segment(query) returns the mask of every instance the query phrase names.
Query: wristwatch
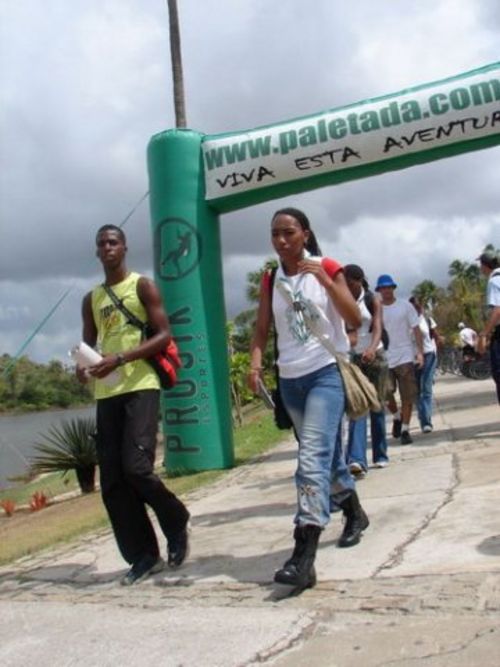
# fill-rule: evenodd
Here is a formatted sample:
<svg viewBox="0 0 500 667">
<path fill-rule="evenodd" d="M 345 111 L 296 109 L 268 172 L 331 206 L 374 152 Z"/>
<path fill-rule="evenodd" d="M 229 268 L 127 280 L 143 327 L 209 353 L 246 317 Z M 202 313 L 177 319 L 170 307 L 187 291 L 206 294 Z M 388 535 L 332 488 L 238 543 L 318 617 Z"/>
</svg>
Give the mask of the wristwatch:
<svg viewBox="0 0 500 667">
<path fill-rule="evenodd" d="M 123 354 L 121 353 L 119 353 L 116 355 L 117 359 L 117 366 L 121 366 L 125 364 L 126 362 Z"/>
</svg>

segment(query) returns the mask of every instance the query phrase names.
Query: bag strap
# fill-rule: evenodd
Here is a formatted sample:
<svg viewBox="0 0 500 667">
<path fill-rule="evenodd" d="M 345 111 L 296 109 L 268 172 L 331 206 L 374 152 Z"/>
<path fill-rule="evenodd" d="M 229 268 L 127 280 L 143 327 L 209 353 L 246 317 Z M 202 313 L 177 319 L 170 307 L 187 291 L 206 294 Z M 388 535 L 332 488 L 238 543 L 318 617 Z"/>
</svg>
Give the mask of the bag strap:
<svg viewBox="0 0 500 667">
<path fill-rule="evenodd" d="M 136 316 L 125 306 L 123 302 L 109 286 L 102 284 L 103 288 L 114 304 L 125 316 L 128 322 L 132 325 L 140 329 L 144 334 L 148 325 Z"/>
<path fill-rule="evenodd" d="M 318 331 L 315 321 L 304 312 L 303 313 L 304 321 L 311 332 L 327 350 L 331 354 L 334 356 L 339 365 L 342 363 L 349 363 L 347 359 L 337 351 L 332 341 L 329 336 Z M 276 282 L 276 287 L 287 303 L 293 307 L 294 302 L 291 295 L 280 281 Z"/>
<path fill-rule="evenodd" d="M 433 341 L 436 337 L 436 334 L 435 329 L 432 325 L 431 317 L 425 316 L 425 318 L 429 331 L 429 336 Z"/>
<path fill-rule="evenodd" d="M 370 290 L 365 290 L 364 298 L 364 302 L 368 310 L 372 317 L 372 320 L 368 330 L 369 334 L 373 332 L 375 309 L 374 302 L 375 298 L 373 292 Z M 381 337 L 380 339 L 383 344 L 385 350 L 387 348 L 388 342 L 388 335 L 383 322 L 383 316 L 382 318 Z"/>
<path fill-rule="evenodd" d="M 373 318 L 374 312 L 374 297 L 372 292 L 368 290 L 365 290 L 364 297 L 364 302 L 369 312 L 372 316 Z"/>
<path fill-rule="evenodd" d="M 365 290 L 363 299 L 366 307 L 370 314 L 372 319 L 368 332 L 372 333 L 373 329 L 374 307 L 374 299 L 373 294 L 370 290 Z"/>
<path fill-rule="evenodd" d="M 278 352 L 277 336 L 276 327 L 273 322 L 273 332 L 274 354 L 274 368 L 277 387 L 279 380 L 279 375 L 277 362 L 279 351 Z M 269 274 L 269 284 L 270 298 L 271 314 L 272 312 L 272 299 L 273 291 L 277 270 L 277 266 L 275 266 L 270 269 Z"/>
</svg>

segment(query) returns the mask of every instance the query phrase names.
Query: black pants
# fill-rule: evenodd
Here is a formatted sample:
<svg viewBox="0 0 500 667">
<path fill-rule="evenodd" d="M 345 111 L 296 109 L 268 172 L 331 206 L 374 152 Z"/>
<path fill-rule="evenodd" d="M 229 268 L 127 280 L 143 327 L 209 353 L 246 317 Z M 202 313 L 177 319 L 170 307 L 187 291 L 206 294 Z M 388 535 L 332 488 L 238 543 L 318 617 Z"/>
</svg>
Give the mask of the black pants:
<svg viewBox="0 0 500 667">
<path fill-rule="evenodd" d="M 495 331 L 495 334 L 491 341 L 490 346 L 490 351 L 491 369 L 492 377 L 496 385 L 496 389 L 498 402 L 500 405 L 500 329 L 497 327 Z"/>
<path fill-rule="evenodd" d="M 109 516 L 118 546 L 123 557 L 128 563 L 133 564 L 147 554 L 157 557 L 159 553 L 158 541 L 146 510 L 146 504 L 152 508 L 158 519 L 163 533 L 167 537 L 183 529 L 189 517 L 186 507 L 163 483 L 153 470 L 158 424 L 159 390 L 143 390 L 97 401 L 97 450 L 100 472 L 100 479 L 102 498 Z"/>
</svg>

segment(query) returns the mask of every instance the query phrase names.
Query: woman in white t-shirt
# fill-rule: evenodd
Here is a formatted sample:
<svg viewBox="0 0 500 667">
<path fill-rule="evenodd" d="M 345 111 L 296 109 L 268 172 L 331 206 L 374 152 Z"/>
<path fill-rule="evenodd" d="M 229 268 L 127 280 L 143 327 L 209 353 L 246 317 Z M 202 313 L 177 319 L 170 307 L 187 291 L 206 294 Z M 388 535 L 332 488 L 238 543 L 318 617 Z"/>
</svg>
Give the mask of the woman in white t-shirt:
<svg viewBox="0 0 500 667">
<path fill-rule="evenodd" d="M 266 272 L 263 278 L 255 330 L 251 345 L 251 369 L 248 386 L 256 393 L 269 331 L 273 320 L 277 336 L 279 387 L 283 402 L 292 420 L 299 442 L 297 467 L 295 476 L 298 506 L 294 521 L 295 548 L 291 557 L 275 574 L 275 581 L 302 589 L 316 585 L 314 561 L 320 533 L 330 520 L 330 494 L 346 515 L 346 522 L 338 546 L 352 546 L 358 542 L 369 521 L 359 502 L 353 479 L 342 456 L 334 456 L 345 403 L 344 389 L 335 358 L 309 330 L 304 319 L 304 314 L 320 323 L 339 353 L 347 353 L 348 343 L 344 322 L 356 328 L 361 324 L 359 310 L 347 286 L 341 265 L 333 260 L 319 259 L 320 251 L 306 215 L 297 209 L 287 208 L 279 211 L 273 216 L 271 227 L 272 244 L 280 259 L 271 292 L 270 277 Z"/>
<path fill-rule="evenodd" d="M 385 357 L 382 339 L 383 326 L 382 317 L 382 307 L 379 297 L 370 292 L 363 269 L 353 263 L 344 267 L 347 284 L 360 309 L 362 320 L 361 327 L 354 332 L 351 353 L 354 361 L 363 371 L 376 387 L 383 407 L 386 398 L 388 378 L 388 366 Z M 351 473 L 359 478 L 367 474 L 367 423 L 368 417 L 364 416 L 356 420 L 350 420 L 347 450 L 347 460 Z M 380 468 L 386 467 L 388 463 L 385 417 L 384 409 L 378 412 L 370 412 L 370 423 L 372 458 L 375 467 Z"/>
<path fill-rule="evenodd" d="M 416 377 L 418 388 L 418 397 L 417 401 L 418 415 L 421 429 L 423 433 L 431 433 L 433 429 L 432 419 L 433 393 L 434 378 L 437 366 L 437 342 L 439 339 L 436 322 L 431 318 L 425 317 L 421 303 L 417 297 L 411 297 L 409 300 L 415 308 L 419 318 L 419 328 L 422 334 L 423 352 L 424 361 L 422 367 L 415 367 Z"/>
</svg>

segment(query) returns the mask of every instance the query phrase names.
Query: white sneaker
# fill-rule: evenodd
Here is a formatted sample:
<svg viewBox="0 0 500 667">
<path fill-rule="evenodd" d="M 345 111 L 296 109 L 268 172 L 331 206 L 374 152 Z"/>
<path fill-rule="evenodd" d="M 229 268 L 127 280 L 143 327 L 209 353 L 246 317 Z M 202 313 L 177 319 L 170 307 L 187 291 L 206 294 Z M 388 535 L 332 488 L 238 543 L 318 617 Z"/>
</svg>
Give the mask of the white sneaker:
<svg viewBox="0 0 500 667">
<path fill-rule="evenodd" d="M 352 474 L 357 474 L 365 472 L 363 468 L 360 463 L 355 462 L 353 462 L 349 464 L 349 469 Z"/>
<path fill-rule="evenodd" d="M 433 431 L 433 427 L 430 425 L 425 425 L 422 430 L 423 433 L 431 433 Z"/>
<path fill-rule="evenodd" d="M 374 462 L 374 467 L 379 469 L 384 468 L 388 466 L 388 461 L 380 461 L 375 463 Z"/>
</svg>

